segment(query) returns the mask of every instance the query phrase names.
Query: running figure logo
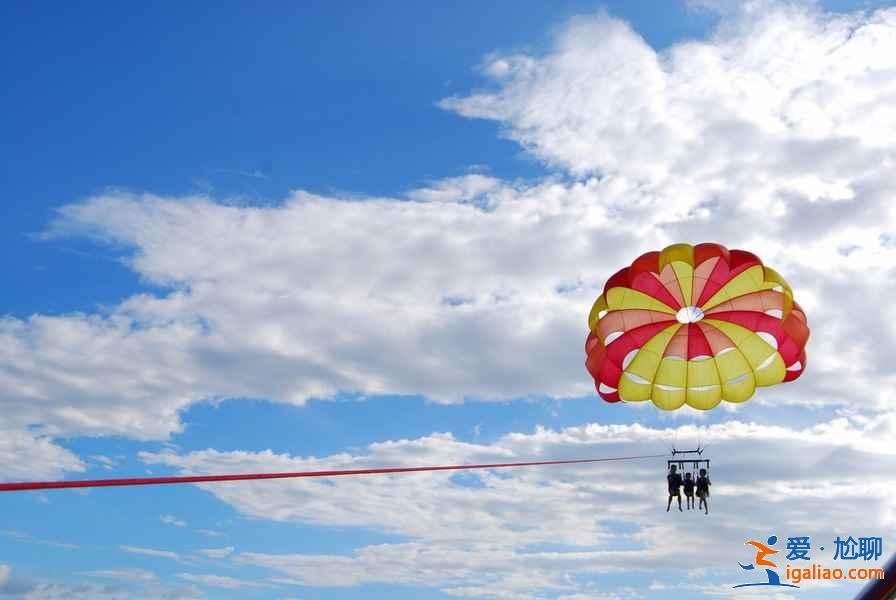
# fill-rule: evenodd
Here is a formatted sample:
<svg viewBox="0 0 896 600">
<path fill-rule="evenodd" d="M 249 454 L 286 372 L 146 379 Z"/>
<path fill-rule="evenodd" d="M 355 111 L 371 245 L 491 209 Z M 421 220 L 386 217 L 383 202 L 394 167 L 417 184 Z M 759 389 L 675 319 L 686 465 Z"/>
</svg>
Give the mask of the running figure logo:
<svg viewBox="0 0 896 600">
<path fill-rule="evenodd" d="M 736 588 L 758 586 L 779 586 L 783 587 L 800 588 L 796 585 L 781 583 L 779 575 L 771 568 L 777 568 L 777 564 L 766 558 L 767 557 L 780 552 L 772 548 L 777 542 L 777 537 L 773 535 L 767 539 L 767 545 L 754 540 L 746 541 L 744 545 L 750 545 L 757 549 L 756 555 L 753 563 L 746 565 L 737 562 L 743 570 L 750 571 L 754 570 L 758 566 L 764 566 L 768 580 L 767 582 L 753 583 L 748 583 L 732 586 Z"/>
</svg>

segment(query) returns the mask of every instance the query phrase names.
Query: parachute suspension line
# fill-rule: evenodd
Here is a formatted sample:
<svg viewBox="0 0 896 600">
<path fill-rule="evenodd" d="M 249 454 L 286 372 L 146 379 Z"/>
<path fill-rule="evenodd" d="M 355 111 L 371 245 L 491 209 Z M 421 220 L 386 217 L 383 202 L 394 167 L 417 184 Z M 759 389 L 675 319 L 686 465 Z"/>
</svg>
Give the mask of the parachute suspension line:
<svg viewBox="0 0 896 600">
<path fill-rule="evenodd" d="M 702 441 L 702 432 L 698 424 L 697 431 L 697 438 L 698 436 L 697 444 L 697 448 L 703 450 Z M 696 479 L 699 474 L 699 463 L 694 462 L 692 466 L 692 478 Z"/>
<path fill-rule="evenodd" d="M 707 441 L 705 445 L 704 446 L 704 450 L 709 446 L 712 441 L 712 437 L 711 430 L 710 426 L 707 426 L 706 431 Z"/>
<path fill-rule="evenodd" d="M 386 467 L 358 469 L 307 471 L 271 473 L 252 473 L 182 476 L 164 476 L 141 478 L 46 481 L 0 483 L 0 492 L 58 489 L 131 486 L 173 484 L 189 484 L 234 481 L 305 478 L 425 472 L 510 468 L 538 466 L 583 464 L 606 462 L 614 462 L 667 457 L 667 454 L 615 457 L 497 463 L 402 467 Z"/>
</svg>

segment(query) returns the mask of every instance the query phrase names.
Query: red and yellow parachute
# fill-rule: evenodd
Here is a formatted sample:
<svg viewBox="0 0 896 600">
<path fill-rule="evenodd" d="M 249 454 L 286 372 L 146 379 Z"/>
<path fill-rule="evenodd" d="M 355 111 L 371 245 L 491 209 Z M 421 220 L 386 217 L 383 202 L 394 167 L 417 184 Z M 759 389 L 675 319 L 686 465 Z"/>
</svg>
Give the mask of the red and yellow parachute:
<svg viewBox="0 0 896 600">
<path fill-rule="evenodd" d="M 651 400 L 659 409 L 674 410 L 686 405 L 707 411 L 723 401 L 740 402 L 748 400 L 758 386 L 769 386 L 798 378 L 806 367 L 805 346 L 809 336 L 806 315 L 795 301 L 787 281 L 750 252 L 728 249 L 718 244 L 676 244 L 657 252 L 648 252 L 610 278 L 590 311 L 586 366 L 601 397 L 608 402 L 633 402 Z"/>
</svg>

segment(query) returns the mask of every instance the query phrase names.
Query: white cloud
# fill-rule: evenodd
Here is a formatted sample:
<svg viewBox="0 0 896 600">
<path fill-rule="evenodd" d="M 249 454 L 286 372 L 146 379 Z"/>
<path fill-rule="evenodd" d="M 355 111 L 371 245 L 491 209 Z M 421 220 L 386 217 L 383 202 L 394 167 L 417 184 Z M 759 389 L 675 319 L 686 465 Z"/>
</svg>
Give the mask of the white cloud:
<svg viewBox="0 0 896 600">
<path fill-rule="evenodd" d="M 224 535 L 223 533 L 218 531 L 206 529 L 197 529 L 196 531 L 201 534 L 208 537 L 223 537 Z"/>
<path fill-rule="evenodd" d="M 10 576 L 11 569 L 0 564 L 0 597 L 11 600 L 157 600 L 163 598 L 167 600 L 201 600 L 205 595 L 194 585 L 171 586 L 160 583 L 150 573 L 138 569 L 116 570 L 103 570 L 80 574 L 85 576 L 121 580 L 113 584 L 92 582 L 66 583 L 16 579 Z"/>
<path fill-rule="evenodd" d="M 896 453 L 888 443 L 896 431 L 894 418 L 861 424 L 842 418 L 801 429 L 734 421 L 699 428 L 686 424 L 671 430 L 632 425 L 587 425 L 559 430 L 540 428 L 531 433 L 509 433 L 492 444 L 467 444 L 445 434 L 372 444 L 362 454 L 307 458 L 264 452 L 143 453 L 144 462 L 180 468 L 184 473 L 301 470 L 340 466 L 487 461 L 541 457 L 625 456 L 663 451 L 671 438 L 709 440 L 714 468 L 710 515 L 665 513 L 664 460 L 457 474 L 437 473 L 202 486 L 249 517 L 330 527 L 361 527 L 400 537 L 398 541 L 359 548 L 347 555 L 320 555 L 249 550 L 231 555 L 236 564 L 268 568 L 303 586 L 343 586 L 382 583 L 435 587 L 463 597 L 523 598 L 590 593 L 587 582 L 618 573 L 648 573 L 664 586 L 687 574 L 693 588 L 712 597 L 727 582 L 737 583 L 743 540 L 775 532 L 781 537 L 809 535 L 820 546 L 857 528 L 888 538 L 896 533 L 896 486 L 886 475 L 896 466 Z M 853 588 L 843 583 L 831 597 Z"/>
<path fill-rule="evenodd" d="M 15 592 L 3 595 L 12 599 L 19 600 L 125 600 L 135 597 L 131 591 L 114 586 L 94 583 L 88 583 L 73 585 L 68 585 L 60 583 L 39 583 L 31 585 L 22 586 L 21 593 Z"/>
<path fill-rule="evenodd" d="M 187 523 L 183 520 L 176 517 L 172 515 L 161 515 L 160 520 L 162 523 L 178 527 L 186 527 Z"/>
<path fill-rule="evenodd" d="M 234 552 L 234 547 L 228 546 L 229 547 L 207 549 L 203 549 L 198 552 L 210 558 L 226 558 Z"/>
<path fill-rule="evenodd" d="M 70 451 L 61 447 L 45 436 L 35 435 L 25 430 L 19 430 L 3 425 L 0 429 L 0 481 L 5 480 L 11 481 L 31 479 L 50 479 L 58 477 L 65 471 L 84 472 L 86 468 L 85 463 Z M 0 394 L 0 406 L 4 397 Z"/>
<path fill-rule="evenodd" d="M 28 533 L 16 530 L 0 530 L 0 535 L 17 541 L 57 548 L 71 550 L 80 549 L 79 545 L 70 543 L 38 538 Z"/>
<path fill-rule="evenodd" d="M 756 181 L 770 177 L 777 188 L 802 177 L 809 178 L 798 189 L 831 175 L 827 188 L 877 169 L 860 158 L 892 156 L 890 132 L 896 125 L 896 111 L 889 100 L 896 91 L 893 57 L 880 51 L 896 44 L 896 10 L 882 10 L 872 14 L 832 15 L 804 5 L 764 2 L 761 10 L 736 11 L 709 40 L 680 42 L 659 54 L 625 23 L 606 16 L 576 18 L 560 31 L 550 52 L 543 55 L 493 56 L 484 71 L 494 79 L 498 90 L 445 100 L 442 105 L 466 116 L 494 119 L 508 127 L 507 134 L 549 162 L 579 175 L 595 172 L 641 179 L 642 183 L 659 191 L 674 179 L 696 178 L 705 183 L 721 183 L 712 176 L 749 173 Z"/>
<path fill-rule="evenodd" d="M 593 264 L 603 208 L 590 205 L 594 185 L 563 186 L 549 183 L 521 190 L 493 183 L 491 213 L 467 202 L 470 186 L 466 179 L 435 185 L 436 200 L 350 202 L 297 194 L 281 207 L 269 209 L 226 207 L 199 198 L 189 201 L 110 195 L 64 209 L 66 227 L 103 228 L 103 235 L 127 243 L 147 244 L 131 264 L 147 278 L 184 289 L 164 297 L 136 296 L 107 316 L 34 317 L 26 321 L 9 320 L 3 329 L 11 363 L 6 372 L 12 423 L 42 422 L 48 432 L 119 433 L 140 438 L 158 438 L 180 429 L 178 410 L 203 398 L 224 396 L 263 397 L 302 404 L 310 396 L 328 396 L 340 390 L 374 393 L 424 394 L 447 402 L 471 395 L 497 399 L 546 393 L 560 395 L 587 393 L 591 386 L 582 374 L 582 323 L 593 293 L 582 282 L 598 282 L 611 267 Z M 488 355 L 470 352 L 473 337 Z M 514 354 L 551 358 L 508 360 Z M 53 356 L 52 368 L 35 358 Z M 583 220 L 593 223 L 588 231 L 580 231 Z M 226 263 L 210 256 L 232 256 Z M 380 228 L 375 237 L 364 227 Z"/>
<path fill-rule="evenodd" d="M 90 459 L 97 463 L 107 470 L 112 470 L 119 464 L 120 458 L 114 458 L 103 455 L 91 455 Z"/>
<path fill-rule="evenodd" d="M 254 581 L 212 574 L 198 574 L 182 573 L 177 576 L 189 582 L 208 586 L 227 589 L 255 588 L 264 587 L 273 587 L 269 583 Z"/>
<path fill-rule="evenodd" d="M 123 545 L 119 548 L 128 553 L 168 559 L 180 562 L 181 558 L 178 553 L 171 551 L 147 548 Z"/>
<path fill-rule="evenodd" d="M 143 569 L 102 569 L 104 570 L 85 571 L 80 574 L 89 577 L 121 580 L 127 582 L 144 581 L 155 581 L 159 578 L 154 573 Z"/>
</svg>

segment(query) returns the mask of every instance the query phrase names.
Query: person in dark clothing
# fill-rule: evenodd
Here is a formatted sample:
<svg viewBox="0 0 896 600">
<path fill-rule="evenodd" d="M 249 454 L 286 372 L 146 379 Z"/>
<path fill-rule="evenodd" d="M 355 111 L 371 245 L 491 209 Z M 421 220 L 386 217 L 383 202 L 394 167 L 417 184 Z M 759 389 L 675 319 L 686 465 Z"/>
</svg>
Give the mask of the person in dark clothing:
<svg viewBox="0 0 896 600">
<path fill-rule="evenodd" d="M 681 502 L 680 489 L 682 485 L 682 477 L 677 471 L 676 465 L 671 465 L 667 476 L 668 488 L 669 493 L 667 507 L 667 513 L 670 510 L 673 497 L 677 497 L 679 511 L 683 511 Z"/>
<path fill-rule="evenodd" d="M 686 500 L 687 509 L 692 510 L 694 507 L 694 497 L 695 481 L 692 476 L 692 472 L 685 473 L 683 484 L 683 489 Z"/>
<path fill-rule="evenodd" d="M 699 473 L 700 475 L 696 481 L 696 494 L 699 499 L 698 509 L 702 506 L 705 510 L 705 514 L 708 514 L 708 498 L 710 494 L 709 489 L 711 482 L 707 474 L 706 469 L 700 469 Z"/>
</svg>

